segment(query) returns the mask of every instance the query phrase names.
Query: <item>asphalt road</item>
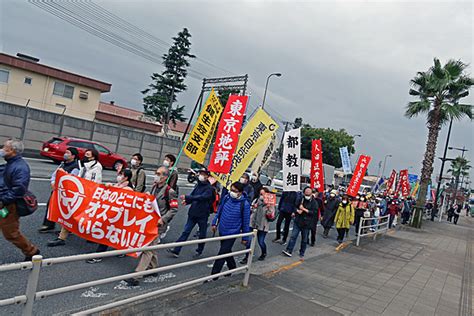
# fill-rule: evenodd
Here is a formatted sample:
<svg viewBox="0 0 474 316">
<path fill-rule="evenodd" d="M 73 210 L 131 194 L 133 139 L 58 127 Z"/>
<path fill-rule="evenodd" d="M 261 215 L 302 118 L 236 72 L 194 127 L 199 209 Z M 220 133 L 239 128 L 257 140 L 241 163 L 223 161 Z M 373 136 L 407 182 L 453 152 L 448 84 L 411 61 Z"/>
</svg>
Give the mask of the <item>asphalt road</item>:
<svg viewBox="0 0 474 316">
<path fill-rule="evenodd" d="M 135 288 L 128 287 L 123 281 L 112 284 L 62 294 L 35 302 L 34 315 L 52 315 L 90 306 L 135 295 L 142 292 L 178 283 L 187 280 L 209 274 L 211 267 L 207 264 L 203 264 L 163 273 L 157 277 L 148 277 Z M 91 265 L 84 262 L 78 262 L 55 265 L 42 269 L 38 290 L 45 290 L 132 272 L 137 264 L 136 259 L 127 257 L 123 258 L 105 258 L 101 263 Z M 44 204 L 38 210 L 35 214 L 21 219 L 21 229 L 25 236 L 40 248 L 42 256 L 48 258 L 95 252 L 96 245 L 89 243 L 73 235 L 69 236 L 66 246 L 50 248 L 45 245 L 57 235 L 53 233 L 41 234 L 37 232 L 41 225 L 46 210 Z M 49 176 L 56 166 L 50 162 L 33 159 L 27 159 L 32 171 L 32 181 L 29 189 L 36 194 L 40 203 L 47 202 L 50 193 Z M 0 274 L 0 300 L 25 293 L 28 272 L 19 271 Z M 24 257 L 20 251 L 2 238 L 0 238 L 0 264 L 11 263 L 21 261 Z M 171 229 L 163 242 L 174 242 L 182 232 L 187 216 L 187 207 L 180 206 L 179 212 L 171 223 Z M 183 247 L 180 258 L 172 258 L 165 251 L 159 252 L 160 265 L 167 265 L 179 262 L 190 261 L 194 251 L 194 246 Z M 268 258 L 281 256 L 282 245 L 271 243 L 275 233 L 271 231 L 267 238 Z M 0 307 L 0 315 L 18 315 L 22 312 L 19 306 Z M 204 251 L 204 256 L 211 256 L 217 254 L 218 248 L 218 243 L 208 243 Z M 187 194 L 192 190 L 192 186 L 182 177 L 178 183 L 180 187 L 180 193 Z M 104 171 L 104 182 L 111 181 L 115 178 L 115 171 Z M 318 243 L 335 243 L 334 239 L 324 241 L 318 237 Z M 244 248 L 239 243 L 233 250 Z M 257 245 L 256 254 L 259 255 L 260 251 Z M 151 177 L 152 172 L 147 170 Z M 152 183 L 150 177 L 148 183 Z"/>
</svg>

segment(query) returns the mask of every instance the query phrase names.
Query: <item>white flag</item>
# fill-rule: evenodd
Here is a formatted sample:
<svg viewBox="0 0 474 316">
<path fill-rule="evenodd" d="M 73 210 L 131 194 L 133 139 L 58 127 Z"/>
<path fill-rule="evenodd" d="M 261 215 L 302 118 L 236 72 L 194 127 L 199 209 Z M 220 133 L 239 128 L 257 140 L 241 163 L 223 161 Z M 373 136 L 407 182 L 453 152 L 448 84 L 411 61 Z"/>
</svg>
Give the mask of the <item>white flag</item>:
<svg viewBox="0 0 474 316">
<path fill-rule="evenodd" d="M 300 133 L 301 129 L 299 128 L 285 132 L 284 138 L 283 157 L 283 191 L 300 191 L 301 173 L 301 137 Z"/>
</svg>

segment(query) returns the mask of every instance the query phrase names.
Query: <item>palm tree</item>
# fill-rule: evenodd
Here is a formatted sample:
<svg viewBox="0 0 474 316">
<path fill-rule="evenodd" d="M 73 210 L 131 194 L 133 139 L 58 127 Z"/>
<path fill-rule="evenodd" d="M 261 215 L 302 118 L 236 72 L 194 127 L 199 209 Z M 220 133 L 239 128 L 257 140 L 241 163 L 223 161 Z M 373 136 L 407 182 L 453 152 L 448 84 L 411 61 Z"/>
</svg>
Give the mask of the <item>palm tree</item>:
<svg viewBox="0 0 474 316">
<path fill-rule="evenodd" d="M 455 189 L 454 196 L 455 196 L 454 200 L 458 199 L 457 198 L 457 194 L 459 182 L 459 178 L 461 177 L 463 178 L 469 175 L 469 172 L 468 172 L 471 167 L 469 164 L 469 161 L 465 158 L 460 156 L 451 161 L 451 167 L 452 168 L 447 171 L 452 174 L 452 175 L 455 179 Z"/>
<path fill-rule="evenodd" d="M 457 120 L 467 117 L 472 120 L 472 105 L 464 104 L 459 104 L 460 99 L 469 95 L 469 90 L 474 83 L 474 79 L 468 76 L 465 72 L 467 65 L 461 61 L 449 60 L 443 67 L 438 59 L 435 57 L 433 66 L 426 72 L 418 72 L 416 76 L 410 82 L 412 87 L 409 91 L 410 95 L 418 97 L 419 100 L 415 101 L 409 102 L 406 108 L 405 117 L 412 118 L 422 114 L 427 115 L 428 136 L 425 153 L 422 165 L 420 188 L 412 224 L 414 227 L 421 228 L 421 216 L 425 202 L 428 185 L 430 183 L 440 128 L 452 119 Z"/>
</svg>

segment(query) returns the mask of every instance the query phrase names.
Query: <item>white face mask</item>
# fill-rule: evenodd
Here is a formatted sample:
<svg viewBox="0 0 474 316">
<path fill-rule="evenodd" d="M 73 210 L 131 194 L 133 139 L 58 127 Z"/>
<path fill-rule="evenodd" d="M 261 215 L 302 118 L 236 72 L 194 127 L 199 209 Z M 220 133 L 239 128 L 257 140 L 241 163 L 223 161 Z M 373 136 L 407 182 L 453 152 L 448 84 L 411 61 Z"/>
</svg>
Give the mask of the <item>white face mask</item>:
<svg viewBox="0 0 474 316">
<path fill-rule="evenodd" d="M 159 183 L 161 179 L 161 177 L 160 176 L 156 176 L 155 174 L 154 179 L 154 183 Z"/>
<path fill-rule="evenodd" d="M 239 198 L 239 194 L 235 192 L 232 191 L 229 193 L 232 198 L 237 199 Z"/>
<path fill-rule="evenodd" d="M 336 196 L 334 194 L 330 194 L 330 197 L 333 198 Z"/>
<path fill-rule="evenodd" d="M 119 175 L 115 178 L 117 179 L 117 183 L 118 183 L 122 182 L 123 178 L 123 176 Z"/>
<path fill-rule="evenodd" d="M 198 179 L 200 182 L 204 182 L 206 179 L 204 175 L 200 175 L 199 174 Z"/>
<path fill-rule="evenodd" d="M 256 182 L 258 178 L 256 177 L 258 176 L 252 176 L 251 180 L 254 182 Z"/>
<path fill-rule="evenodd" d="M 132 166 L 137 166 L 138 164 L 138 160 L 134 159 L 133 160 L 132 158 L 130 162 Z"/>
<path fill-rule="evenodd" d="M 163 166 L 168 167 L 170 166 L 170 162 L 168 160 L 164 160 L 163 162 Z"/>
<path fill-rule="evenodd" d="M 310 200 L 311 198 L 311 196 L 306 196 L 306 195 L 303 197 L 307 200 Z"/>
<path fill-rule="evenodd" d="M 241 177 L 239 182 L 243 184 L 246 184 L 247 183 L 247 179 L 242 177 L 242 179 Z"/>
</svg>

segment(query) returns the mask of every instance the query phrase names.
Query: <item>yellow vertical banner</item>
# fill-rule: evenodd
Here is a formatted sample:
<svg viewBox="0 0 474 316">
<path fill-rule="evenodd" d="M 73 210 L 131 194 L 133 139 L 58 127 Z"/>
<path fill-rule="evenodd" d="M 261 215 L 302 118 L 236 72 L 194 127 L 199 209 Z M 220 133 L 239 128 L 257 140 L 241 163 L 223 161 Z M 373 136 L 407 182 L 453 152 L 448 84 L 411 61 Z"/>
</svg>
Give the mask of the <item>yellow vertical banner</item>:
<svg viewBox="0 0 474 316">
<path fill-rule="evenodd" d="M 270 139 L 279 127 L 279 126 L 261 107 L 245 126 L 240 135 L 238 144 L 233 158 L 231 170 L 229 174 L 211 173 L 211 175 L 225 187 L 229 189 L 231 184 L 239 180 L 239 179 L 260 151 L 264 150 Z"/>
<path fill-rule="evenodd" d="M 203 165 L 207 153 L 210 147 L 212 138 L 216 130 L 221 114 L 224 109 L 219 100 L 213 88 L 210 94 L 206 101 L 202 110 L 189 136 L 184 148 L 185 154 L 190 158 Z"/>
</svg>

